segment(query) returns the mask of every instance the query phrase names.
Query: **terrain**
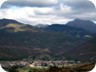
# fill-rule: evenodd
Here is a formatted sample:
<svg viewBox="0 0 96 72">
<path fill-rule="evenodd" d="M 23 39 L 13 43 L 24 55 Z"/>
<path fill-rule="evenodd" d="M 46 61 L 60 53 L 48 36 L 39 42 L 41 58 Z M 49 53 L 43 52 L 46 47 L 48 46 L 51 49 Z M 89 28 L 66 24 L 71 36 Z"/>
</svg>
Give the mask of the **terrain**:
<svg viewBox="0 0 96 72">
<path fill-rule="evenodd" d="M 46 26 L 40 27 L 30 25 L 21 23 L 15 20 L 7 19 L 1 19 L 0 22 L 0 60 L 14 60 L 26 58 L 31 58 L 35 60 L 37 59 L 48 60 L 60 60 L 65 57 L 69 59 L 71 58 L 74 59 L 78 59 L 86 61 L 87 60 L 91 60 L 94 56 L 95 58 L 96 52 L 96 41 L 95 30 L 92 32 L 84 28 L 71 26 L 71 23 L 70 25 L 68 24 L 62 25 L 64 24 L 54 24 Z M 87 21 L 79 20 L 81 21 L 81 26 L 82 24 L 86 24 L 85 27 L 88 24 L 93 23 L 90 25 L 94 26 L 92 25 L 96 26 L 94 25 L 96 24 L 91 21 Z M 75 20 L 70 22 L 72 22 L 72 25 L 74 21 L 77 21 Z M 85 58 L 86 56 L 87 58 L 87 59 Z M 79 24 L 80 26 L 80 21 Z M 79 57 L 81 58 L 78 58 Z"/>
<path fill-rule="evenodd" d="M 46 68 L 33 68 L 26 66 L 28 67 L 24 67 L 20 66 L 22 67 L 18 66 L 14 66 L 8 69 L 9 72 L 86 72 L 91 71 L 94 67 L 94 63 L 83 63 L 85 64 L 80 64 L 69 67 L 55 67 L 57 66 Z"/>
</svg>

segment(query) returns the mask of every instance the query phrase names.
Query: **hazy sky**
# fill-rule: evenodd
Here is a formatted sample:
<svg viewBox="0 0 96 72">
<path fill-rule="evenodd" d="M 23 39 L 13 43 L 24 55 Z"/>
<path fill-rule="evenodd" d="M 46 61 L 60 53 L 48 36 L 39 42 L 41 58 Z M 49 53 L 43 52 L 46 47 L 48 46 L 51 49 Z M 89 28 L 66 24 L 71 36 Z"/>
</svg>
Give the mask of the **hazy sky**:
<svg viewBox="0 0 96 72">
<path fill-rule="evenodd" d="M 5 2 L 4 2 L 1 7 L 0 12 L 0 19 L 3 18 L 15 19 L 15 20 L 25 23 L 34 25 L 39 24 L 45 24 L 60 23 L 65 23 L 76 18 L 85 19 L 89 20 L 96 21 L 96 10 L 95 6 L 91 1 L 87 0 L 9 0 Z"/>
</svg>

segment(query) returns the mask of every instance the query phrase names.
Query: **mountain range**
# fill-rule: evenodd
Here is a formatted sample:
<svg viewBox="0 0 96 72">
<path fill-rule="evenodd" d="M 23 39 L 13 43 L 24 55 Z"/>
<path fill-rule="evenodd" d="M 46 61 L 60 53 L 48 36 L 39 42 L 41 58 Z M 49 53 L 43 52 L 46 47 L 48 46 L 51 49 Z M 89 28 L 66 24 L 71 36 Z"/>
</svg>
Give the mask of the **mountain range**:
<svg viewBox="0 0 96 72">
<path fill-rule="evenodd" d="M 64 57 L 69 58 L 73 58 L 77 59 L 86 60 L 86 58 L 90 60 L 90 59 L 96 55 L 96 41 L 96 32 L 95 28 L 92 28 L 96 26 L 96 24 L 91 21 L 87 20 L 84 20 L 76 19 L 67 23 L 68 24 L 54 24 L 40 27 L 36 26 L 29 25 L 21 23 L 15 20 L 9 19 L 1 19 L 0 22 L 0 60 L 6 60 L 21 59 L 25 58 L 30 57 L 33 59 L 42 59 L 46 60 L 53 59 L 57 59 L 55 60 L 62 59 Z M 81 55 L 83 56 L 80 56 Z M 78 58 L 79 57 L 81 58 Z"/>
</svg>

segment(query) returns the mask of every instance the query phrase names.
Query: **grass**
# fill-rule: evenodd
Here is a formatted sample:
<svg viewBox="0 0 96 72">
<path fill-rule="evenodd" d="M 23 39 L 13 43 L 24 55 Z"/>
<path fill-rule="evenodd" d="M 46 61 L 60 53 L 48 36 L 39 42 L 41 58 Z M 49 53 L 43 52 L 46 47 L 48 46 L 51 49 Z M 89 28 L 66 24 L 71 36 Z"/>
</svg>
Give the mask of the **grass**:
<svg viewBox="0 0 96 72">
<path fill-rule="evenodd" d="M 35 68 L 37 67 L 32 68 L 27 66 L 28 67 L 24 67 L 18 68 L 17 67 L 16 72 L 87 72 L 93 69 L 95 65 L 94 63 L 86 63 L 84 64 L 78 64 L 71 67 L 59 67 L 59 68 L 55 66 L 54 67 L 46 68 Z M 14 72 L 15 72 L 15 71 L 14 70 Z"/>
<path fill-rule="evenodd" d="M 47 72 L 47 69 L 45 68 L 35 68 L 26 67 L 22 68 L 18 68 L 17 71 L 20 72 Z"/>
</svg>

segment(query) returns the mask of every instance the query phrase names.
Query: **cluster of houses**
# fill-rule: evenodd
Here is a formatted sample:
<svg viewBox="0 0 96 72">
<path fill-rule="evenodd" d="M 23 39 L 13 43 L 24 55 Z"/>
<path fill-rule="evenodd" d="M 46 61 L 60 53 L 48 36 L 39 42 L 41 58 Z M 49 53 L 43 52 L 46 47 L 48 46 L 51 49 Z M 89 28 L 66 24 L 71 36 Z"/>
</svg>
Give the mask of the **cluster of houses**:
<svg viewBox="0 0 96 72">
<path fill-rule="evenodd" d="M 73 61 L 69 61 L 65 60 L 67 61 L 35 61 L 31 64 L 28 66 L 32 67 L 43 68 L 41 67 L 47 68 L 51 66 L 64 67 L 68 67 L 74 65 L 78 64 L 76 63 L 82 63 L 79 61 L 77 62 Z"/>
<path fill-rule="evenodd" d="M 0 64 L 4 67 L 17 66 L 15 65 L 22 66 L 29 66 L 33 68 L 34 67 L 40 68 L 44 67 L 42 68 L 47 68 L 51 66 L 54 66 L 63 67 L 61 66 L 66 67 L 78 64 L 78 63 L 82 63 L 79 61 L 78 62 L 72 61 L 66 61 L 68 60 L 62 61 L 42 61 L 40 60 L 31 62 L 31 63 L 27 61 L 22 61 L 24 60 L 20 61 L 10 61 L 4 62 L 0 62 Z"/>
<path fill-rule="evenodd" d="M 25 66 L 29 65 L 29 62 L 25 61 L 1 61 L 0 64 L 3 66 L 1 67 L 5 67 L 8 68 L 6 67 L 18 66 Z"/>
</svg>

